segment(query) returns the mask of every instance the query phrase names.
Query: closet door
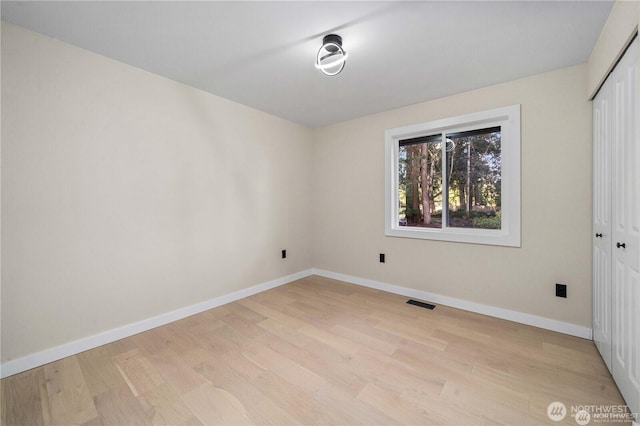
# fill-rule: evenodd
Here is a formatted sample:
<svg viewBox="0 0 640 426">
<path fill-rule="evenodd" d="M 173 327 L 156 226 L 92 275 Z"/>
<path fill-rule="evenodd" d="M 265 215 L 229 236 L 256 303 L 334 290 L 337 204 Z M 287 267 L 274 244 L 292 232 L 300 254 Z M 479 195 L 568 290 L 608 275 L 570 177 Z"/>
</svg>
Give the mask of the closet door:
<svg viewBox="0 0 640 426">
<path fill-rule="evenodd" d="M 611 230 L 611 103 L 611 79 L 608 79 L 598 93 L 593 103 L 593 165 L 594 169 L 593 196 L 593 238 L 593 339 L 607 366 L 611 370 L 612 345 L 611 340 L 611 251 L 612 247 Z"/>
<path fill-rule="evenodd" d="M 612 304 L 612 353 L 611 368 L 614 379 L 632 412 L 640 413 L 640 213 L 640 150 L 638 108 L 638 42 L 637 38 L 627 51 L 611 75 L 612 107 L 611 111 L 612 117 L 612 246 L 611 250 L 612 264 L 611 300 Z"/>
</svg>

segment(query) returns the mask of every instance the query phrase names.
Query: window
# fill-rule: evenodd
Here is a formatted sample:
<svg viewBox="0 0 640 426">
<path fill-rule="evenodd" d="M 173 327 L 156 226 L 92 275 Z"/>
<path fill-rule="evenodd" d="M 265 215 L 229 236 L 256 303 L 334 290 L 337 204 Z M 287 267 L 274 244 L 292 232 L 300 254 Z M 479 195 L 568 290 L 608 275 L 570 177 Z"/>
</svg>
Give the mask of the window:
<svg viewBox="0 0 640 426">
<path fill-rule="evenodd" d="M 506 107 L 399 128 L 386 131 L 386 197 L 385 232 L 390 236 L 520 247 L 520 104 Z"/>
</svg>

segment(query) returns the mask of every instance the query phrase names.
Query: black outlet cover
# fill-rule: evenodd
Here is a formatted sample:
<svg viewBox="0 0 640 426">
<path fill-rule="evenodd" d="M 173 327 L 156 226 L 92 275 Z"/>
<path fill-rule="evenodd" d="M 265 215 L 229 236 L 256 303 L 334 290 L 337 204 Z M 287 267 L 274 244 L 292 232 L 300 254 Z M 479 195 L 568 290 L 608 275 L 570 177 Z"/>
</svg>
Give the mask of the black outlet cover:
<svg viewBox="0 0 640 426">
<path fill-rule="evenodd" d="M 284 260 L 287 257 L 286 250 L 282 250 L 281 252 L 281 256 Z"/>
<path fill-rule="evenodd" d="M 567 285 L 563 284 L 560 284 L 556 283 L 556 297 L 568 298 L 567 297 Z"/>
<path fill-rule="evenodd" d="M 379 255 L 379 259 L 380 263 L 385 263 L 385 255 L 384 253 L 380 253 Z"/>
</svg>

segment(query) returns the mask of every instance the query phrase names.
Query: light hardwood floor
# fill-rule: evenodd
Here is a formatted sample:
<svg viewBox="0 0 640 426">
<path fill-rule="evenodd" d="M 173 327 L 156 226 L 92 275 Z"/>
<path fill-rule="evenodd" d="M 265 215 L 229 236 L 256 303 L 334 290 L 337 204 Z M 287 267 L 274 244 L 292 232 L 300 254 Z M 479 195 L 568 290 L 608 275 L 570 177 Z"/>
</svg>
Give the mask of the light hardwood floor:
<svg viewBox="0 0 640 426">
<path fill-rule="evenodd" d="M 4 425 L 114 425 L 159 424 L 183 425 L 216 424 L 368 424 L 472 424 L 522 425 L 554 423 L 547 416 L 547 406 L 555 400 L 570 405 L 619 405 L 624 403 L 593 342 L 443 306 L 431 311 L 405 304 L 407 298 L 314 276 L 5 379 L 1 381 L 2 421 Z M 568 415 L 562 423 L 576 425 L 575 420 Z"/>
</svg>

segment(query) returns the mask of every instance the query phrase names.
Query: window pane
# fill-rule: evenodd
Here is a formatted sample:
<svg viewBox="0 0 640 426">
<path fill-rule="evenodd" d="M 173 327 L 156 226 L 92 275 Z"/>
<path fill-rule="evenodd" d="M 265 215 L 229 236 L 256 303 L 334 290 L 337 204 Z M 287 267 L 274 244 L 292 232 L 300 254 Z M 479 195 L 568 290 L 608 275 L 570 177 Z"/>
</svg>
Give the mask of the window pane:
<svg viewBox="0 0 640 426">
<path fill-rule="evenodd" d="M 447 134 L 447 179 L 448 227 L 466 228 L 501 229 L 501 134 L 499 126 L 494 128 Z"/>
<path fill-rule="evenodd" d="M 442 228 L 442 162 L 441 135 L 431 136 L 400 141 L 399 146 L 399 164 L 398 168 L 399 176 L 398 200 L 399 204 L 398 226 L 404 226 L 438 228 Z"/>
</svg>

